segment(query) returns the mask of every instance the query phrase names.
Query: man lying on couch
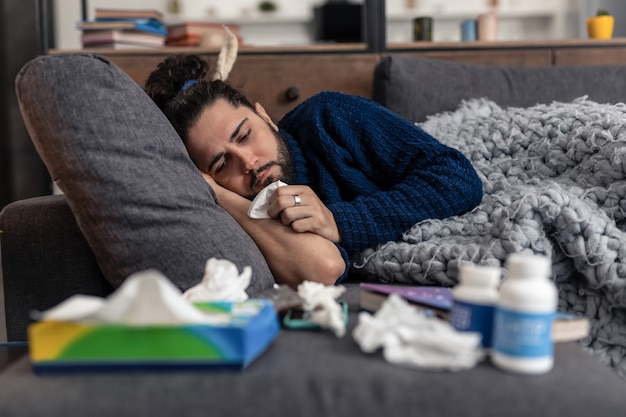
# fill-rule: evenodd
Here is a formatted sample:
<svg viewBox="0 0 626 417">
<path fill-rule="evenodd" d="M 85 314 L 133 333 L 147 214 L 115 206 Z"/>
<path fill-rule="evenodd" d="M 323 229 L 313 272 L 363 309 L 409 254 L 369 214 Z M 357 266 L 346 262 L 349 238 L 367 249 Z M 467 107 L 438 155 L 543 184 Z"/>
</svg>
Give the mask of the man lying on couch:
<svg viewBox="0 0 626 417">
<path fill-rule="evenodd" d="M 193 161 L 215 191 L 219 202 L 254 240 L 263 253 L 277 281 L 294 286 L 304 280 L 318 281 L 331 285 L 343 279 L 348 272 L 350 256 L 362 249 L 399 238 L 403 232 L 419 221 L 463 214 L 480 203 L 482 196 L 482 185 L 470 162 L 457 150 L 444 145 L 418 127 L 371 100 L 335 92 L 320 93 L 303 102 L 275 125 L 260 104 L 252 105 L 246 97 L 220 79 L 209 81 L 209 65 L 196 55 L 179 55 L 167 58 L 152 72 L 145 85 L 145 90 L 170 121 L 183 141 Z M 269 199 L 268 216 L 281 221 L 250 219 L 247 214 L 250 201 L 264 188 L 278 180 L 290 184 L 276 189 Z"/>
</svg>

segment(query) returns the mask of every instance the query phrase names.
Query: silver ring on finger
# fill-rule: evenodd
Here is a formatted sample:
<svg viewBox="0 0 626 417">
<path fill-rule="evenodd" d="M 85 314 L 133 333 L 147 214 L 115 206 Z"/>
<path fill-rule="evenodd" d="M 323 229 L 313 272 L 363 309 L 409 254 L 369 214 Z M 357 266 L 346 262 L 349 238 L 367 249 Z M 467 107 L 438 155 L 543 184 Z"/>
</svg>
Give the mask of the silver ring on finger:
<svg viewBox="0 0 626 417">
<path fill-rule="evenodd" d="M 294 200 L 294 207 L 300 206 L 301 204 L 301 199 L 300 195 L 296 195 L 298 194 L 294 195 L 293 194 Z"/>
</svg>

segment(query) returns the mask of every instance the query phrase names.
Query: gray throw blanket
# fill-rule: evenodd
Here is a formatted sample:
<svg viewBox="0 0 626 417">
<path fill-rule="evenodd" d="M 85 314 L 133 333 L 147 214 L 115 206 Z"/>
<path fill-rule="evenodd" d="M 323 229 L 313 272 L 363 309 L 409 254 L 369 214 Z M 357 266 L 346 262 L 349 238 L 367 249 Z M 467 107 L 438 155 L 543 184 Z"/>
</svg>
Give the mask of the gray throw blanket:
<svg viewBox="0 0 626 417">
<path fill-rule="evenodd" d="M 559 310 L 583 314 L 592 321 L 591 335 L 580 343 L 626 378 L 626 156 L 626 106 L 598 104 L 583 97 L 568 103 L 555 103 L 527 108 L 501 108 L 490 100 L 480 99 L 463 102 L 457 111 L 432 116 L 420 126 L 442 142 L 463 152 L 472 162 L 483 182 L 484 196 L 480 205 L 466 214 L 442 220 L 430 220 L 415 224 L 401 239 L 364 251 L 354 263 L 355 271 L 369 279 L 409 284 L 453 286 L 457 281 L 458 265 L 465 262 L 501 267 L 509 253 L 520 252 L 540 254 L 552 257 L 553 278 L 559 289 Z"/>
</svg>

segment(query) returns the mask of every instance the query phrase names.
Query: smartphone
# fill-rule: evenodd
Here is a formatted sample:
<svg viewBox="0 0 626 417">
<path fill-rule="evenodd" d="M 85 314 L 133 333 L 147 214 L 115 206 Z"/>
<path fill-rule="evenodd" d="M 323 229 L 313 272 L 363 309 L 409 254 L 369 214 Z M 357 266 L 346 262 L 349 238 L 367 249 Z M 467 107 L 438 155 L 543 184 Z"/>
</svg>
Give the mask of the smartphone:
<svg viewBox="0 0 626 417">
<path fill-rule="evenodd" d="M 291 329 L 321 329 L 321 327 L 317 324 L 305 317 L 305 311 L 300 308 L 290 308 L 284 316 L 282 322 L 285 327 Z M 348 306 L 347 302 L 343 301 L 338 301 L 342 308 L 344 322 L 347 326 L 348 320 Z"/>
</svg>

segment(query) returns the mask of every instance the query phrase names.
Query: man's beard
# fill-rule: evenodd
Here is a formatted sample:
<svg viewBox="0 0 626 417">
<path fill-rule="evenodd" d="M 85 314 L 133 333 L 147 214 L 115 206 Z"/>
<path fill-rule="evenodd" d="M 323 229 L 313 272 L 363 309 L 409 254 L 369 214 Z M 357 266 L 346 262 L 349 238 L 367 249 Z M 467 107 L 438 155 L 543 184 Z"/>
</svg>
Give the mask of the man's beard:
<svg viewBox="0 0 626 417">
<path fill-rule="evenodd" d="M 282 178 L 280 178 L 284 183 L 291 184 L 295 179 L 295 168 L 293 160 L 293 156 L 285 138 L 278 131 L 274 131 L 275 136 L 277 140 L 278 159 L 277 164 L 281 167 L 282 173 Z"/>
<path fill-rule="evenodd" d="M 280 180 L 290 185 L 295 180 L 295 168 L 291 152 L 285 138 L 277 131 L 272 128 L 272 130 L 277 140 L 277 161 L 271 161 L 260 167 L 252 173 L 250 187 L 253 190 L 257 180 L 258 173 L 262 172 L 274 166 L 278 166 L 281 168 L 282 176 L 278 177 L 271 175 L 267 178 L 261 189 L 274 182 Z M 258 194 L 258 190 L 252 195 L 246 197 L 251 200 Z"/>
</svg>

